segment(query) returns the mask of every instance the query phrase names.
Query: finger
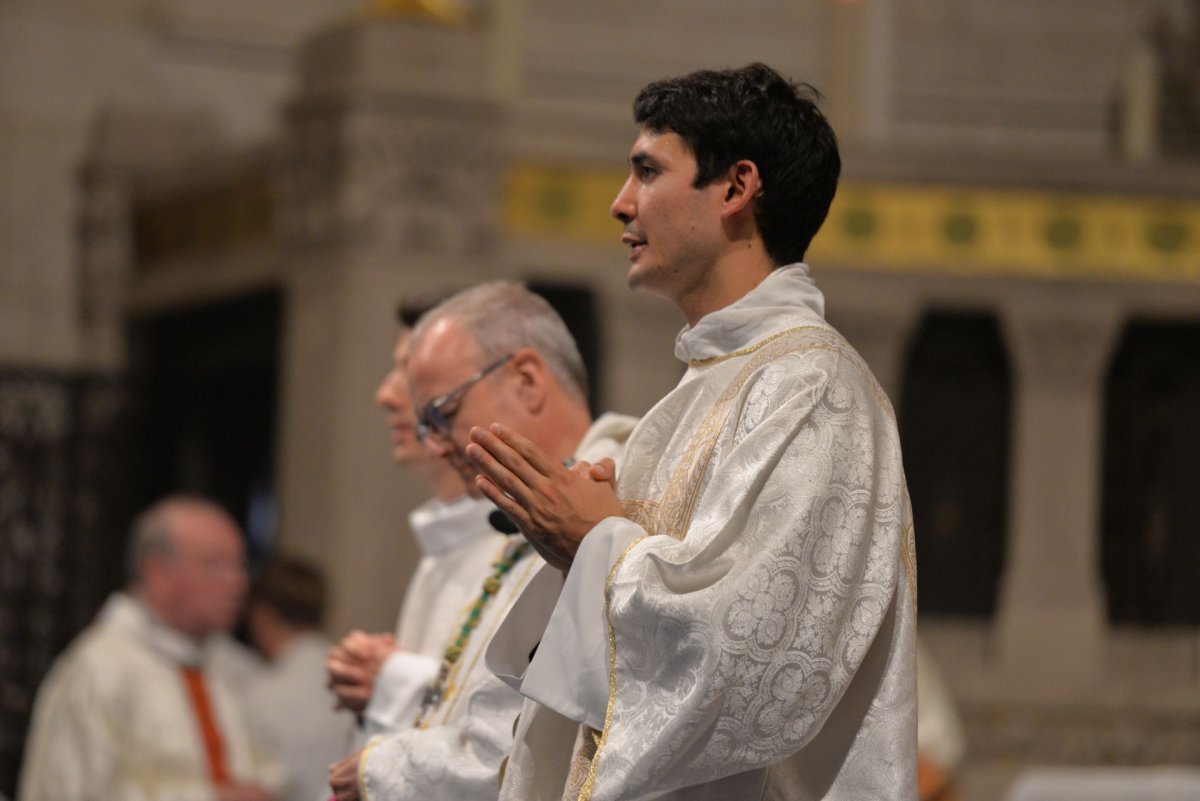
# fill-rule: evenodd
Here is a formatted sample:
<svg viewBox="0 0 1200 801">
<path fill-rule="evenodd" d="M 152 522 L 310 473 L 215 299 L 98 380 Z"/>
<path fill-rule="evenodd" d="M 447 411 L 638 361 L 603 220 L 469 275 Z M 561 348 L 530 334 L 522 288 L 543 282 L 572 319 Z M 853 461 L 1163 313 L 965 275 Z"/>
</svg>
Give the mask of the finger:
<svg viewBox="0 0 1200 801">
<path fill-rule="evenodd" d="M 533 486 L 546 477 L 557 474 L 564 470 L 561 464 L 551 459 L 531 442 L 505 426 L 497 423 L 485 428 L 474 428 L 471 432 L 472 441 L 485 449 L 493 457 L 529 485 Z"/>
<path fill-rule="evenodd" d="M 486 475 L 481 475 L 476 478 L 476 485 L 480 492 L 509 517 L 524 533 L 528 534 L 532 522 L 527 509 L 507 494 Z"/>
<path fill-rule="evenodd" d="M 507 464 L 497 459 L 493 453 L 477 442 L 473 442 L 464 450 L 482 477 L 486 477 L 497 487 L 524 507 L 529 507 L 534 495 L 534 486 L 531 482 L 541 481 L 545 478 L 539 475 L 513 451 L 500 443 L 503 457 Z M 510 469 L 509 464 L 514 466 L 521 464 L 526 476 L 522 476 Z"/>
<path fill-rule="evenodd" d="M 358 660 L 365 659 L 371 652 L 374 644 L 372 640 L 364 637 L 345 641 L 342 646 L 349 657 Z"/>
<path fill-rule="evenodd" d="M 359 685 L 363 684 L 366 678 L 366 673 L 352 666 L 341 666 L 328 670 L 329 677 L 333 685 L 337 686 L 352 685 Z"/>
<path fill-rule="evenodd" d="M 564 469 L 560 461 L 549 456 L 530 440 L 509 427 L 499 423 L 493 423 L 488 429 L 497 437 L 520 455 L 523 459 L 543 476 L 550 476 Z"/>
<path fill-rule="evenodd" d="M 348 641 L 360 636 L 361 636 L 365 633 L 360 630 L 356 629 L 352 629 L 343 637 L 339 645 L 344 645 Z"/>
<path fill-rule="evenodd" d="M 611 484 L 615 484 L 616 474 L 616 468 L 615 463 L 611 458 L 605 457 L 590 466 L 588 474 L 593 480 L 607 482 Z"/>
</svg>

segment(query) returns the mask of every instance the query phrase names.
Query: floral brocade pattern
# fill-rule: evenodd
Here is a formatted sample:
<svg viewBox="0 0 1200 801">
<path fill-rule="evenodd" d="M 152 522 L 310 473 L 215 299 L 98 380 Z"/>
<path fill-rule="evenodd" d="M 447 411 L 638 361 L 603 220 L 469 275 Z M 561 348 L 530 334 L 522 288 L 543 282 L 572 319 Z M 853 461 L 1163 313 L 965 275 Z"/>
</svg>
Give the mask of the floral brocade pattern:
<svg viewBox="0 0 1200 801">
<path fill-rule="evenodd" d="M 628 461 L 618 486 L 632 517 L 652 535 L 632 548 L 611 576 L 609 616 L 616 656 L 609 726 L 592 769 L 591 800 L 662 798 L 728 797 L 835 798 L 905 797 L 915 785 L 915 580 L 911 519 L 892 407 L 856 353 L 831 328 L 807 326 L 779 334 L 735 357 L 691 367 L 678 388 L 647 415 L 627 451 L 659 458 Z M 789 760 L 820 759 L 825 766 L 783 792 L 764 788 L 767 767 Z"/>
</svg>

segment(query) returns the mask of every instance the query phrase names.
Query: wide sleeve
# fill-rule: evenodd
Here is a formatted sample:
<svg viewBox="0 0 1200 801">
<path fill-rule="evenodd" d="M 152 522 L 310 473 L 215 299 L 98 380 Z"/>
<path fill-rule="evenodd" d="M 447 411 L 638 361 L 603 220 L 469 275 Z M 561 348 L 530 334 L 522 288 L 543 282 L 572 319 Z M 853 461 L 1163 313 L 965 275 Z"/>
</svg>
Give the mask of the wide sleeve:
<svg viewBox="0 0 1200 801">
<path fill-rule="evenodd" d="M 514 722 L 520 712 L 521 696 L 484 669 L 472 682 L 467 708 L 457 721 L 422 729 L 413 729 L 375 738 L 364 751 L 359 764 L 359 793 L 365 801 L 409 799 L 452 798 L 458 801 L 494 801 L 498 795 L 500 766 L 510 747 Z"/>
<path fill-rule="evenodd" d="M 821 351 L 784 356 L 762 368 L 740 388 L 715 426 L 700 426 L 664 496 L 657 532 L 631 547 L 612 571 L 606 595 L 612 654 L 608 720 L 590 770 L 593 801 L 648 799 L 669 791 L 776 764 L 819 739 L 820 761 L 842 763 L 858 728 L 826 725 L 860 670 L 877 635 L 892 624 L 898 583 L 905 580 L 904 551 L 908 510 L 895 425 L 888 402 L 856 360 Z M 821 739 L 822 731 L 836 728 L 842 733 Z"/>
<path fill-rule="evenodd" d="M 417 714 L 426 687 L 436 678 L 439 662 L 432 657 L 413 652 L 402 651 L 391 654 L 384 662 L 376 678 L 369 701 L 364 711 L 364 722 L 368 736 L 403 729 L 411 726 Z"/>
</svg>

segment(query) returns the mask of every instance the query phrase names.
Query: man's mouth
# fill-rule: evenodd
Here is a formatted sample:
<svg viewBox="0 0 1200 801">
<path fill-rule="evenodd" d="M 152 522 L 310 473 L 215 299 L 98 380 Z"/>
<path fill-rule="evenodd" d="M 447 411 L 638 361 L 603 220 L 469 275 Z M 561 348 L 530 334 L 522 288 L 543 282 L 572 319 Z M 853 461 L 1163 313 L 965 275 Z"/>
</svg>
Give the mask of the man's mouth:
<svg viewBox="0 0 1200 801">
<path fill-rule="evenodd" d="M 630 247 L 630 252 L 629 257 L 631 261 L 635 261 L 645 249 L 646 244 L 645 240 L 632 234 L 626 233 L 621 238 L 622 243 Z"/>
</svg>

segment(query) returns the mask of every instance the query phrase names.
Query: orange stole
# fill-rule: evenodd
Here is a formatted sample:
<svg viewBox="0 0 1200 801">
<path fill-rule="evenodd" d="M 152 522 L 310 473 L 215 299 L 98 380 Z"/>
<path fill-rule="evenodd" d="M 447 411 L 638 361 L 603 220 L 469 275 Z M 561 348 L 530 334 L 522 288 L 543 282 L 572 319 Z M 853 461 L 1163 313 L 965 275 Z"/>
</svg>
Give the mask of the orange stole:
<svg viewBox="0 0 1200 801">
<path fill-rule="evenodd" d="M 200 726 L 210 772 L 214 784 L 221 785 L 227 782 L 229 778 L 225 758 L 223 741 L 214 716 L 202 673 L 197 667 L 181 666 L 186 688 Z"/>
</svg>

